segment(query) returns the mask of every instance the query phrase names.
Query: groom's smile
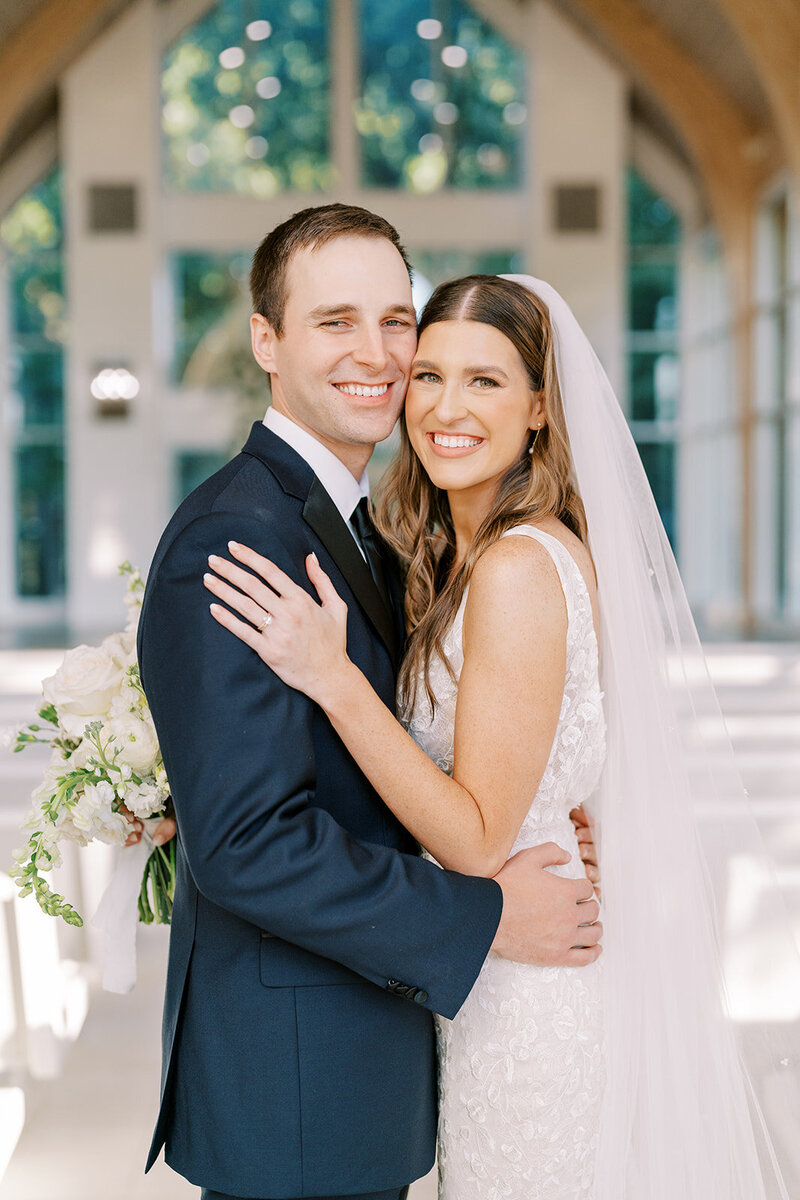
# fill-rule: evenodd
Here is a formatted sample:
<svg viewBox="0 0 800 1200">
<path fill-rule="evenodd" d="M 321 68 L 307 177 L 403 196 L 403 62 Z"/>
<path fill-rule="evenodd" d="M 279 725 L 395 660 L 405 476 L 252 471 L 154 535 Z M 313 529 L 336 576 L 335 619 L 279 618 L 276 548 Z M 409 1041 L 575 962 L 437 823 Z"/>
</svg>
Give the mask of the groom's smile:
<svg viewBox="0 0 800 1200">
<path fill-rule="evenodd" d="M 399 252 L 385 237 L 340 236 L 320 246 L 297 250 L 289 261 L 283 327 L 280 336 L 258 313 L 252 317 L 253 350 L 259 364 L 270 374 L 273 407 L 309 432 L 335 453 L 359 479 L 375 444 L 389 436 L 400 414 L 416 342 L 416 320 L 408 271 Z"/>
</svg>

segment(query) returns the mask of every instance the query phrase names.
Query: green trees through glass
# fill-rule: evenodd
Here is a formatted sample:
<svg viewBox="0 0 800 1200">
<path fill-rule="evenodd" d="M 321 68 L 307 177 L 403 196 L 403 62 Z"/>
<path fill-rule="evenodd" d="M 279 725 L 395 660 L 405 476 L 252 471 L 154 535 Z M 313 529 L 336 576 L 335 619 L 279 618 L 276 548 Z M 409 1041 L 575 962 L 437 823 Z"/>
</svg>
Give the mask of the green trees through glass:
<svg viewBox="0 0 800 1200">
<path fill-rule="evenodd" d="M 397 0 L 390 4 L 361 0 L 359 26 L 361 33 L 361 95 L 356 119 L 361 141 L 363 183 L 367 186 L 401 188 L 426 195 L 447 186 L 462 189 L 516 187 L 521 185 L 523 156 L 522 135 L 526 118 L 523 56 L 462 0 Z"/>
<path fill-rule="evenodd" d="M 62 271 L 63 236 L 62 232 L 60 171 L 54 170 L 17 202 L 0 225 L 7 275 L 11 354 L 11 386 L 12 464 L 16 530 L 16 592 L 22 597 L 45 597 L 63 594 L 65 583 L 64 487 L 64 391 L 63 378 L 66 308 Z"/>
<path fill-rule="evenodd" d="M 673 210 L 634 170 L 628 173 L 628 384 L 629 412 L 640 453 L 673 548 L 676 544 L 675 499 L 675 449 L 680 381 L 678 319 L 680 222 Z"/>
<path fill-rule="evenodd" d="M 174 189 L 245 193 L 268 199 L 286 188 L 312 193 L 329 186 L 331 178 L 329 158 L 329 6 L 327 0 L 274 0 L 270 3 L 247 0 L 221 0 L 170 47 L 162 62 L 162 121 L 165 182 Z"/>
</svg>

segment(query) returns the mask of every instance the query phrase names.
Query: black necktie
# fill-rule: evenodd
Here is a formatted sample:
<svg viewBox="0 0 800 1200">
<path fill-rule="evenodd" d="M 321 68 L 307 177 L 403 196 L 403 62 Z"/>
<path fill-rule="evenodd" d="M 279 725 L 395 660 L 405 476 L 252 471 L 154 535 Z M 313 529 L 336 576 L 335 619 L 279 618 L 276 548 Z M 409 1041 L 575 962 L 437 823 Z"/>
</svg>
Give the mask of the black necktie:
<svg viewBox="0 0 800 1200">
<path fill-rule="evenodd" d="M 388 592 L 381 553 L 373 523 L 371 518 L 369 501 L 366 497 L 362 497 L 350 517 L 350 521 L 356 532 L 360 543 L 364 551 L 370 573 L 385 603 L 389 604 Z"/>
</svg>

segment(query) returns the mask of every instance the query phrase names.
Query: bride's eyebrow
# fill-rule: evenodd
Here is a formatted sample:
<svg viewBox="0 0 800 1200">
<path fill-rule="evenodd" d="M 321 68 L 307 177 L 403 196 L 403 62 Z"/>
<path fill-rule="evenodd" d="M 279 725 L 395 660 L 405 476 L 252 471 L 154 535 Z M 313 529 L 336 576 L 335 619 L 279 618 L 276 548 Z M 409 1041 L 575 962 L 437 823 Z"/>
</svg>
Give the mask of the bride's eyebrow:
<svg viewBox="0 0 800 1200">
<path fill-rule="evenodd" d="M 508 381 L 508 377 L 505 372 L 495 365 L 469 365 L 463 368 L 463 374 L 466 376 L 483 375 L 492 375 L 504 381 Z M 412 367 L 413 370 L 438 372 L 442 369 L 431 361 L 425 360 L 414 360 Z"/>
</svg>

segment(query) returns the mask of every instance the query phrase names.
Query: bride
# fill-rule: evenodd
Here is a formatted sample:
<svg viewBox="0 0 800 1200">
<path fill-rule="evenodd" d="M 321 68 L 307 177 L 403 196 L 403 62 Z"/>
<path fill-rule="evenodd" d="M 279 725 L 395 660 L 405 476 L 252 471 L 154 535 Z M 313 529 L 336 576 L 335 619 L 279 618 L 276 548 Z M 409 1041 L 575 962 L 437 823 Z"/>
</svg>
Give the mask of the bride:
<svg viewBox="0 0 800 1200">
<path fill-rule="evenodd" d="M 604 373 L 567 305 L 550 286 L 527 277 L 470 276 L 438 287 L 422 315 L 402 426 L 402 447 L 383 484 L 375 523 L 405 567 L 406 652 L 399 683 L 399 724 L 346 654 L 347 608 L 312 555 L 306 566 L 321 603 L 248 547 L 230 545 L 237 564 L 216 558 L 206 584 L 220 601 L 210 611 L 285 680 L 318 703 L 384 801 L 439 864 L 466 873 L 494 876 L 512 852 L 550 840 L 572 855 L 560 874 L 583 872 L 569 810 L 584 802 L 597 816 L 607 949 L 604 959 L 580 968 L 537 968 L 489 956 L 465 1004 L 452 1022 L 440 1017 L 440 1200 L 757 1200 L 767 1195 L 759 1157 L 758 1118 L 722 1006 L 717 941 L 693 816 L 695 788 L 679 723 L 691 694 L 670 677 L 670 661 L 693 654 L 696 640 L 679 578 L 632 440 Z M 656 922 L 633 900 L 646 892 L 655 900 Z M 767 1173 L 785 1196 L 776 1166 Z"/>
</svg>

